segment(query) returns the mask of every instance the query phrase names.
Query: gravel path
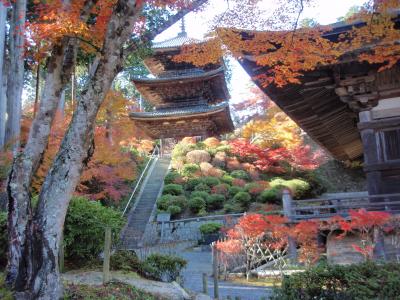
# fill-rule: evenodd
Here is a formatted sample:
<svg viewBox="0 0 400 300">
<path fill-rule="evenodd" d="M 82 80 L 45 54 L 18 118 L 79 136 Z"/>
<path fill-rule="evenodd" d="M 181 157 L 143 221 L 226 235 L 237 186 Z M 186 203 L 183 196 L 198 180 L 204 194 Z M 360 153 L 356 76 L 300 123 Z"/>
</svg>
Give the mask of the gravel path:
<svg viewBox="0 0 400 300">
<path fill-rule="evenodd" d="M 211 253 L 210 251 L 198 251 L 189 249 L 189 250 L 180 253 L 179 255 L 188 261 L 188 265 L 183 272 L 183 286 L 195 292 L 202 292 L 202 273 L 205 273 L 209 275 L 208 279 L 209 295 L 213 296 L 214 291 L 212 274 Z M 219 291 L 220 299 L 226 299 L 227 296 L 231 296 L 231 298 L 240 297 L 241 300 L 258 300 L 264 297 L 268 299 L 272 290 L 269 288 L 239 284 L 225 281 L 219 281 Z"/>
</svg>

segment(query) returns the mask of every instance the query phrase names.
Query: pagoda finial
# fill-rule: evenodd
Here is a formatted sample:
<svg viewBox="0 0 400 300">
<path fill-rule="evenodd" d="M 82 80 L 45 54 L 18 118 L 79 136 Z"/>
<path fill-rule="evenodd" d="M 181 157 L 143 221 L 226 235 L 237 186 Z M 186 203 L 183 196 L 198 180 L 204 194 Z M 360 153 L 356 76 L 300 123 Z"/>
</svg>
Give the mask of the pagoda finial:
<svg viewBox="0 0 400 300">
<path fill-rule="evenodd" d="M 186 30 L 185 21 L 185 17 L 182 17 L 181 22 L 181 32 L 177 35 L 181 36 L 185 36 L 187 35 Z"/>
</svg>

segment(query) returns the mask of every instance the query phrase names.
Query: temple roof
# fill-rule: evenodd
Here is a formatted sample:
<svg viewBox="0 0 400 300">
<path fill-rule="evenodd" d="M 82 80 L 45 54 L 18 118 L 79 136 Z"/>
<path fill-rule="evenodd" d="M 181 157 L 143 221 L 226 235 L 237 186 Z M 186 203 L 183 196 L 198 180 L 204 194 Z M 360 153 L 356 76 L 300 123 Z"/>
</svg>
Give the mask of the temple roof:
<svg viewBox="0 0 400 300">
<path fill-rule="evenodd" d="M 160 106 L 166 103 L 175 103 L 184 100 L 201 98 L 206 100 L 209 104 L 213 104 L 225 101 L 229 98 L 229 93 L 226 86 L 224 73 L 224 69 L 222 66 L 219 68 L 211 71 L 205 72 L 201 70 L 195 70 L 197 72 L 180 74 L 181 73 L 171 73 L 169 77 L 163 78 L 135 78 L 133 81 L 136 87 L 145 99 L 156 106 Z"/>
<path fill-rule="evenodd" d="M 216 136 L 225 133 L 231 132 L 234 128 L 232 120 L 230 115 L 229 104 L 227 102 L 212 106 L 205 105 L 189 107 L 164 109 L 151 112 L 136 112 L 130 113 L 130 118 L 135 121 L 136 125 L 147 133 L 151 138 L 170 138 L 168 137 L 180 138 L 186 136 Z"/>
<path fill-rule="evenodd" d="M 161 52 L 165 51 L 174 50 L 179 48 L 185 44 L 197 43 L 201 42 L 199 40 L 188 37 L 187 33 L 185 32 L 180 32 L 177 36 L 160 42 L 154 42 L 152 46 L 153 51 L 157 52 Z"/>
</svg>

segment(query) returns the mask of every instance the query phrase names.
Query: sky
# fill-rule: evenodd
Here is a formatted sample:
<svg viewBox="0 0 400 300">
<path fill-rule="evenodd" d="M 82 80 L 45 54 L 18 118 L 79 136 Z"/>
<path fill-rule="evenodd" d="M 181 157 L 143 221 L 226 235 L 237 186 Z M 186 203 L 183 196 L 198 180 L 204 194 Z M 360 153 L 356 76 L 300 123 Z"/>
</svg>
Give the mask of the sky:
<svg viewBox="0 0 400 300">
<path fill-rule="evenodd" d="M 339 17 L 344 16 L 352 6 L 364 4 L 365 0 L 316 0 L 314 6 L 305 8 L 300 18 L 314 18 L 319 24 L 323 25 L 335 23 Z M 219 13 L 222 13 L 226 8 L 227 0 L 211 0 L 206 10 L 196 13 L 189 13 L 185 18 L 186 31 L 191 38 L 202 39 L 209 30 L 210 26 L 209 24 L 212 18 Z M 238 103 L 247 98 L 249 89 L 252 85 L 251 79 L 236 60 L 231 60 L 232 76 L 229 88 L 231 98 L 230 103 Z M 177 22 L 167 30 L 156 37 L 155 41 L 161 41 L 175 36 L 180 30 L 181 22 Z M 271 3 L 270 0 L 265 2 Z"/>
</svg>

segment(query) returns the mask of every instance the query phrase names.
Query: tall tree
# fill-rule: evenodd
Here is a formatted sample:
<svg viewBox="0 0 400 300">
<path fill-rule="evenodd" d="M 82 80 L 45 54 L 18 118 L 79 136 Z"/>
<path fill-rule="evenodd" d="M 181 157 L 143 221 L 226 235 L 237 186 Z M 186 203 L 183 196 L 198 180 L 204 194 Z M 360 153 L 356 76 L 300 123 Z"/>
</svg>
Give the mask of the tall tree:
<svg viewBox="0 0 400 300">
<path fill-rule="evenodd" d="M 20 128 L 22 105 L 22 96 L 24 72 L 24 42 L 25 30 L 26 8 L 27 3 L 26 0 L 17 0 L 12 2 L 12 14 L 10 28 L 10 35 L 9 39 L 10 45 L 10 64 L 7 85 L 7 123 L 5 137 L 6 143 L 11 142 L 13 146 L 13 151 L 16 152 L 19 146 Z"/>
<path fill-rule="evenodd" d="M 4 2 L 0 0 L 0 151 L 4 148 L 5 136 L 6 116 L 7 106 L 4 88 L 3 83 L 4 63 L 5 38 L 6 24 L 7 8 Z"/>
<path fill-rule="evenodd" d="M 9 241 L 10 245 L 7 281 L 13 288 L 17 299 L 58 299 L 61 295 L 62 288 L 58 271 L 57 258 L 63 225 L 69 202 L 79 180 L 83 166 L 90 158 L 93 148 L 93 134 L 96 116 L 100 106 L 115 77 L 122 69 L 126 50 L 133 52 L 138 51 L 140 45 L 149 41 L 193 8 L 205 2 L 205 0 L 189 1 L 156 0 L 146 1 L 120 0 L 115 3 L 94 0 L 67 6 L 63 3 L 53 11 L 53 17 L 61 19 L 71 12 L 71 19 L 65 17 L 65 22 L 46 22 L 43 26 L 56 26 L 60 24 L 67 24 L 67 30 L 54 31 L 48 30 L 38 31 L 53 34 L 51 38 L 56 39 L 50 49 L 51 55 L 47 62 L 47 74 L 43 94 L 37 114 L 33 122 L 24 150 L 15 158 L 7 189 L 9 198 Z M 91 67 L 89 78 L 82 94 L 76 105 L 71 123 L 64 137 L 57 154 L 41 188 L 37 208 L 32 210 L 30 191 L 32 179 L 48 142 L 50 129 L 63 87 L 70 78 L 74 54 L 78 39 L 85 44 L 95 48 L 100 54 Z M 166 6 L 166 12 L 174 12 L 143 28 L 143 17 L 148 9 Z M 92 14 L 97 14 L 95 28 L 89 28 L 87 21 Z M 95 41 L 86 40 L 91 29 L 97 32 Z M 76 32 L 78 24 L 84 32 Z M 130 46 L 125 46 L 130 39 Z"/>
</svg>

